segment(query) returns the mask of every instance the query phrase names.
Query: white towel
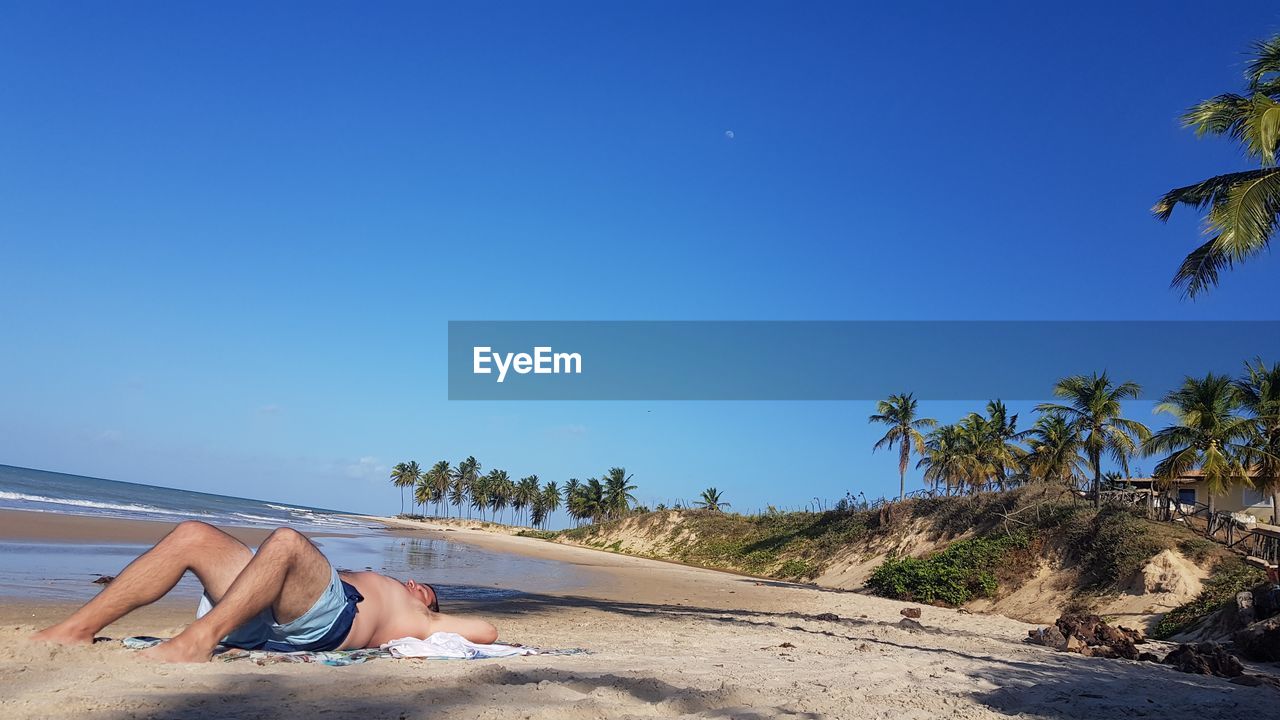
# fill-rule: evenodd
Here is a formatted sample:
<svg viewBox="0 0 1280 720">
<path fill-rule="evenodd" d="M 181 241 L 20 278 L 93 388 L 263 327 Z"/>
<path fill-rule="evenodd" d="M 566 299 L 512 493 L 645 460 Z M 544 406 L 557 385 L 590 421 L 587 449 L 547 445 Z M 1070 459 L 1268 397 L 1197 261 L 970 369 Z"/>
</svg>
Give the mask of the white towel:
<svg viewBox="0 0 1280 720">
<path fill-rule="evenodd" d="M 381 649 L 389 651 L 395 658 L 445 658 L 462 659 L 493 658 L 537 654 L 535 649 L 499 644 L 478 644 L 470 642 L 457 633 L 437 632 L 425 639 L 406 637 L 393 640 L 381 646 Z"/>
</svg>

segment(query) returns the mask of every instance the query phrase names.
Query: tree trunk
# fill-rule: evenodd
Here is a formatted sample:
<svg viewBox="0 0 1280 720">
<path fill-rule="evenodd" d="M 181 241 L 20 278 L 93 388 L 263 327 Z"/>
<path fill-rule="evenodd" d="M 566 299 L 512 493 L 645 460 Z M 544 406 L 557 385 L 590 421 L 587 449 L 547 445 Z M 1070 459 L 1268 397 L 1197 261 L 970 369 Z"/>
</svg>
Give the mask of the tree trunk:
<svg viewBox="0 0 1280 720">
<path fill-rule="evenodd" d="M 1093 486 L 1094 500 L 1094 505 L 1095 509 L 1100 509 L 1101 505 L 1101 482 L 1100 455 L 1094 455 L 1091 459 L 1094 472 Z"/>
</svg>

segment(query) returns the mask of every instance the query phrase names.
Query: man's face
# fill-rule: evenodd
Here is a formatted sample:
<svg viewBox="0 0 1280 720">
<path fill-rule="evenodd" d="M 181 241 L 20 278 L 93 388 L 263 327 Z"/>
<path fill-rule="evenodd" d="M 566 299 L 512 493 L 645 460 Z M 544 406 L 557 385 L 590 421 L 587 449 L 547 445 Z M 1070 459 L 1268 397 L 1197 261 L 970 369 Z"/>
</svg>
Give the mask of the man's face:
<svg viewBox="0 0 1280 720">
<path fill-rule="evenodd" d="M 407 591 L 426 606 L 430 608 L 437 602 L 437 598 L 432 588 L 424 584 L 420 584 L 412 580 L 407 580 L 403 584 Z"/>
</svg>

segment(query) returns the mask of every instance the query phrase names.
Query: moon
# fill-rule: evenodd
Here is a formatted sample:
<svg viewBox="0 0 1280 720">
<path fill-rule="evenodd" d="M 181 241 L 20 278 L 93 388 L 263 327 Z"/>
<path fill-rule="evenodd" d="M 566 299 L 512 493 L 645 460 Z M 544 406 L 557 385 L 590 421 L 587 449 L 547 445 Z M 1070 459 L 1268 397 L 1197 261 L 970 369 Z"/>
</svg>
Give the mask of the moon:
<svg viewBox="0 0 1280 720">
<path fill-rule="evenodd" d="M 733 130 L 724 130 L 724 137 L 729 140 L 733 140 L 735 138 L 735 134 Z"/>
</svg>

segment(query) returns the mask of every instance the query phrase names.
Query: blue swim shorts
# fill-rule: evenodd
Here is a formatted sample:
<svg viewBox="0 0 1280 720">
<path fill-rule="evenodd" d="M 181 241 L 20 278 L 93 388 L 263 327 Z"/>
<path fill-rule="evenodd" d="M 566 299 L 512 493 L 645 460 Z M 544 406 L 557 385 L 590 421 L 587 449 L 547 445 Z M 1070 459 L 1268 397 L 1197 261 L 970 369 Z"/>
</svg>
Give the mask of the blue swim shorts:
<svg viewBox="0 0 1280 720">
<path fill-rule="evenodd" d="M 332 577 L 330 583 L 308 611 L 296 619 L 287 623 L 277 623 L 271 608 L 266 608 L 257 616 L 235 630 L 222 640 L 222 644 L 239 648 L 285 652 L 308 651 L 329 651 L 341 648 L 351 630 L 358 609 L 357 605 L 364 599 L 357 589 L 339 578 L 337 571 L 331 568 Z M 202 617 L 210 611 L 214 604 L 206 593 L 201 599 L 196 618 Z"/>
</svg>

